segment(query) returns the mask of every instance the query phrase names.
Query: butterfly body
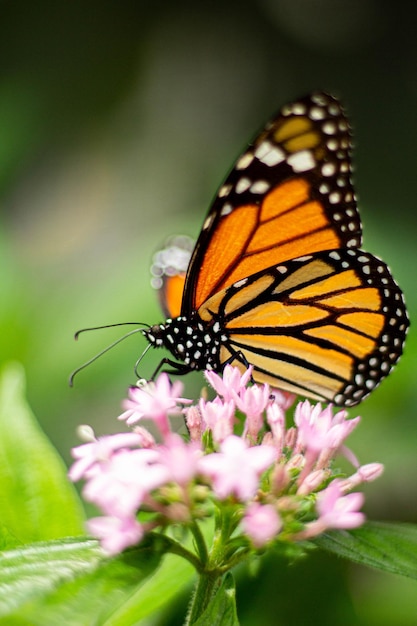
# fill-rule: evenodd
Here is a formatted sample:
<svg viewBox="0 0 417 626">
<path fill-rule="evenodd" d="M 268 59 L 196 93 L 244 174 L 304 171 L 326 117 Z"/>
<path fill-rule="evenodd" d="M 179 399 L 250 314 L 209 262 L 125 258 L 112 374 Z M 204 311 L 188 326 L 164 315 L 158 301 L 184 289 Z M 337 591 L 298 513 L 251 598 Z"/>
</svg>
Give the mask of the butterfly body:
<svg viewBox="0 0 417 626">
<path fill-rule="evenodd" d="M 186 272 L 172 272 L 164 279 L 163 306 L 169 317 L 167 321 L 143 333 L 155 347 L 165 346 L 178 361 L 178 373 L 208 368 L 220 372 L 226 363 L 232 363 L 243 369 L 252 364 L 254 380 L 309 397 L 348 406 L 356 404 L 369 394 L 387 374 L 400 356 L 408 322 L 402 294 L 385 264 L 374 256 L 361 250 L 362 230 L 351 179 L 349 126 L 339 102 L 328 94 L 318 92 L 283 108 L 240 157 L 219 190 L 206 219 Z"/>
<path fill-rule="evenodd" d="M 214 319 L 209 322 L 204 322 L 199 316 L 197 312 L 193 312 L 189 318 L 180 316 L 173 319 L 168 318 L 163 324 L 155 325 L 149 330 L 142 331 L 148 341 L 156 347 L 164 347 L 170 351 L 174 357 L 183 362 L 185 369 L 189 371 L 194 370 L 212 369 L 218 372 L 221 368 L 220 355 L 222 346 L 228 339 L 220 323 Z"/>
</svg>

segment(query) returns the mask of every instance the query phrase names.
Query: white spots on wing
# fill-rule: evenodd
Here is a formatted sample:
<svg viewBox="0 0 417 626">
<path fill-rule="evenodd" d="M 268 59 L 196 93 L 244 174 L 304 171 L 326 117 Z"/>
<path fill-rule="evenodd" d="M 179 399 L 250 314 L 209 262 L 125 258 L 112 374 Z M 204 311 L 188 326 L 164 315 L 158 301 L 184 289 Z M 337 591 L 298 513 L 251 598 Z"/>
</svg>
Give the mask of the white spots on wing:
<svg viewBox="0 0 417 626">
<path fill-rule="evenodd" d="M 336 170 L 336 166 L 334 162 L 327 162 L 322 165 L 321 172 L 323 176 L 328 177 L 332 176 L 335 174 Z"/>
<path fill-rule="evenodd" d="M 339 192 L 335 191 L 334 191 L 329 194 L 329 202 L 332 204 L 336 204 L 340 202 L 341 200 L 341 195 Z"/>
<path fill-rule="evenodd" d="M 296 257 L 298 258 L 294 259 L 295 261 L 305 263 L 303 262 L 309 261 L 314 257 L 311 255 L 303 255 L 305 256 Z"/>
<path fill-rule="evenodd" d="M 248 190 L 252 183 L 252 182 L 249 178 L 243 177 L 237 182 L 237 183 L 235 187 L 235 192 L 239 194 L 244 192 Z"/>
<path fill-rule="evenodd" d="M 308 171 L 312 169 L 316 166 L 316 161 L 313 154 L 310 150 L 302 150 L 291 155 L 287 158 L 287 162 L 292 168 L 294 172 L 301 172 Z"/>
<path fill-rule="evenodd" d="M 218 193 L 218 197 L 222 198 L 228 195 L 230 192 L 232 188 L 232 185 L 230 184 L 226 184 L 221 186 Z"/>
<path fill-rule="evenodd" d="M 258 180 L 251 185 L 250 190 L 253 193 L 258 194 L 262 194 L 266 192 L 270 187 L 270 183 L 264 180 Z"/>
<path fill-rule="evenodd" d="M 295 102 L 292 106 L 292 113 L 296 115 L 303 115 L 305 114 L 307 110 L 305 105 L 304 104 L 299 102 Z"/>
<path fill-rule="evenodd" d="M 246 169 L 252 162 L 254 158 L 254 157 L 253 153 L 248 152 L 244 154 L 238 159 L 238 160 L 235 167 L 239 170 L 244 169 Z"/>
<path fill-rule="evenodd" d="M 317 107 L 312 107 L 309 112 L 309 116 L 311 120 L 316 121 L 322 120 L 325 116 L 325 111 L 323 108 L 319 107 L 315 106 Z"/>
<path fill-rule="evenodd" d="M 280 112 L 282 116 L 288 116 L 292 114 L 293 112 L 292 106 L 291 104 L 287 104 L 282 107 Z"/>
<path fill-rule="evenodd" d="M 330 138 L 327 142 L 326 144 L 328 149 L 332 151 L 338 150 L 339 144 L 336 138 Z"/>
<path fill-rule="evenodd" d="M 311 97 L 312 102 L 313 102 L 320 107 L 325 107 L 329 102 L 329 98 L 326 93 L 318 92 L 312 94 Z M 330 108 L 331 104 L 329 107 Z"/>
<path fill-rule="evenodd" d="M 274 145 L 268 141 L 263 141 L 257 148 L 255 152 L 256 158 L 264 164 L 270 167 L 277 165 L 281 162 L 285 161 L 286 156 L 284 151 L 280 148 Z"/>
<path fill-rule="evenodd" d="M 329 135 L 333 135 L 337 132 L 337 128 L 335 123 L 333 122 L 325 122 L 322 126 L 322 130 L 325 134 Z"/>
<path fill-rule="evenodd" d="M 206 219 L 203 225 L 202 229 L 205 230 L 209 229 L 214 219 L 214 214 L 210 214 Z"/>
<path fill-rule="evenodd" d="M 256 149 L 254 154 L 258 159 L 262 161 L 265 156 L 272 150 L 274 146 L 268 141 L 262 141 Z"/>
<path fill-rule="evenodd" d="M 222 208 L 220 212 L 221 216 L 225 216 L 229 214 L 233 211 L 233 206 L 229 203 L 225 203 Z"/>
<path fill-rule="evenodd" d="M 337 103 L 333 102 L 328 106 L 328 110 L 329 114 L 333 116 L 337 116 L 340 115 L 341 111 L 341 109 L 339 105 Z"/>
<path fill-rule="evenodd" d="M 245 285 L 247 283 L 248 279 L 249 278 L 244 278 L 234 283 L 233 286 L 234 288 L 238 289 Z"/>
</svg>

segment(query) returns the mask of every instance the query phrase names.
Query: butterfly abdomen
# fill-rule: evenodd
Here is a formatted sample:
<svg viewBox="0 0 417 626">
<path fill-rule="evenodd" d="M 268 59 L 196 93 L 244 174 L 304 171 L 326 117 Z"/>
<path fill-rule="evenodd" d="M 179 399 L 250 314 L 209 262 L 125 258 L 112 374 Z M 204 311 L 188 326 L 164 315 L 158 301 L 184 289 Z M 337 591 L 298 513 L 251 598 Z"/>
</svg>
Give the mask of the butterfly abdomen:
<svg viewBox="0 0 417 626">
<path fill-rule="evenodd" d="M 218 321 L 205 322 L 199 318 L 198 314 L 194 313 L 189 318 L 182 316 L 166 320 L 163 324 L 155 325 L 149 330 L 144 331 L 145 336 L 151 344 L 157 347 L 164 347 L 170 351 L 173 356 L 181 361 L 190 370 L 213 369 L 217 371 L 221 368 L 219 357 L 221 347 L 227 339 L 224 330 Z"/>
</svg>

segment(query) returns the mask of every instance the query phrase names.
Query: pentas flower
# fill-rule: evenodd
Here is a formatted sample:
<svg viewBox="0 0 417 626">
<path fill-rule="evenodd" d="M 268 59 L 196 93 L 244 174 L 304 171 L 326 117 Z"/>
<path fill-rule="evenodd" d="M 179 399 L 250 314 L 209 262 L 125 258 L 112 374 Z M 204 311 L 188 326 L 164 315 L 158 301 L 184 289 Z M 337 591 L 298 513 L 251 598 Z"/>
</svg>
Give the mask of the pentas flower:
<svg viewBox="0 0 417 626">
<path fill-rule="evenodd" d="M 90 469 L 87 474 L 88 479 L 83 490 L 84 497 L 98 506 L 108 515 L 115 515 L 125 517 L 129 515 L 133 516 L 144 501 L 148 493 L 166 483 L 169 479 L 170 475 L 167 467 L 160 462 L 160 454 L 158 450 L 141 449 L 117 451 L 109 460 L 95 464 L 94 469 Z"/>
<path fill-rule="evenodd" d="M 199 571 L 224 572 L 251 554 L 270 544 L 279 549 L 289 543 L 295 546 L 329 529 L 351 529 L 363 523 L 363 494 L 351 490 L 377 478 L 384 468 L 378 463 L 360 465 L 353 453 L 346 448 L 345 440 L 360 421 L 359 417 L 349 419 L 346 411 L 304 401 L 295 406 L 293 425 L 287 423 L 294 395 L 251 383 L 252 368 L 243 370 L 227 365 L 222 376 L 211 371 L 205 373 L 206 379 L 218 395 L 207 401 L 207 393 L 195 403 L 182 397 L 183 387 L 181 382 L 171 383 L 166 373 L 162 374 L 153 382 L 131 388 L 120 418 L 129 425 L 141 422 L 133 431 L 98 438 L 87 428 L 83 427 L 84 444 L 73 450 L 75 462 L 69 473 L 72 480 L 84 480 L 83 496 L 99 508 L 104 516 L 91 519 L 88 527 L 109 554 L 115 554 L 138 542 L 149 533 L 163 532 L 168 542 L 167 528 L 181 525 L 194 535 L 194 553 L 170 538 L 172 551 L 189 559 Z M 206 544 L 199 524 L 209 519 L 214 519 L 214 537 L 213 552 Z M 352 474 L 343 474 L 335 464 L 336 454 L 343 454 L 353 466 Z M 174 432 L 169 417 L 175 414 L 185 421 L 187 437 Z M 146 428 L 143 419 L 152 420 L 157 427 L 158 435 L 155 439 Z"/>
<path fill-rule="evenodd" d="M 276 457 L 276 453 L 273 447 L 261 445 L 249 447 L 245 440 L 235 435 L 230 435 L 220 445 L 219 450 L 200 459 L 198 467 L 203 476 L 208 476 L 212 481 L 213 491 L 221 501 L 231 495 L 244 502 L 249 500 L 255 495 L 259 485 L 259 478 L 266 469 L 271 466 Z"/>
<path fill-rule="evenodd" d="M 243 375 L 237 367 L 227 364 L 225 367 L 221 376 L 213 371 L 208 370 L 204 372 L 204 376 L 209 383 L 224 400 L 232 400 L 234 394 L 238 394 L 241 390 L 245 389 L 251 378 L 253 368 L 251 366 L 244 370 Z"/>
<path fill-rule="evenodd" d="M 69 476 L 73 481 L 77 481 L 98 463 L 109 460 L 116 451 L 122 449 L 127 449 L 141 444 L 142 440 L 140 435 L 133 432 L 123 433 L 110 436 L 106 436 L 96 439 L 91 428 L 89 433 L 91 441 L 72 450 L 72 454 L 77 460 L 71 468 L 69 472 Z M 85 435 L 85 427 L 83 431 L 79 430 L 80 434 Z"/>
<path fill-rule="evenodd" d="M 234 400 L 224 401 L 217 397 L 211 402 L 207 402 L 201 398 L 198 405 L 203 423 L 203 431 L 210 430 L 214 441 L 219 443 L 233 433 L 234 424 L 236 420 L 235 416 L 236 410 Z M 187 423 L 188 426 L 188 418 Z"/>
<path fill-rule="evenodd" d="M 294 422 L 298 430 L 297 440 L 295 450 L 305 452 L 306 462 L 301 478 L 304 478 L 315 465 L 322 467 L 326 466 L 328 462 L 339 449 L 346 438 L 359 423 L 360 417 L 347 420 L 347 411 L 343 410 L 333 415 L 331 404 L 323 409 L 320 403 L 313 405 L 307 400 L 298 404 L 295 410 Z"/>
<path fill-rule="evenodd" d="M 153 420 L 162 434 L 166 436 L 170 431 L 168 416 L 174 414 L 181 414 L 181 408 L 177 405 L 191 403 L 191 400 L 180 397 L 183 389 L 183 383 L 178 381 L 171 383 L 166 373 L 162 373 L 155 382 L 147 383 L 143 381 L 139 381 L 138 386 L 129 388 L 129 397 L 124 403 L 125 412 L 119 416 L 119 420 L 126 420 L 127 424 L 131 425 L 143 418 L 147 418 Z"/>
<path fill-rule="evenodd" d="M 275 507 L 271 504 L 262 505 L 256 502 L 254 502 L 247 507 L 245 515 L 242 521 L 242 527 L 245 533 L 251 540 L 255 547 L 260 548 L 273 539 L 282 527 L 282 521 Z"/>
<path fill-rule="evenodd" d="M 139 542 L 142 538 L 144 534 L 143 527 L 131 516 L 125 518 L 115 517 L 103 517 L 91 518 L 87 523 L 87 527 L 90 533 L 100 539 L 103 548 L 109 555 L 116 554 L 122 551 L 126 548 Z"/>
<path fill-rule="evenodd" d="M 233 392 L 234 399 L 239 410 L 246 414 L 245 433 L 249 438 L 255 440 L 263 425 L 264 420 L 263 417 L 264 412 L 269 402 L 270 392 L 268 385 L 253 385 L 253 386 L 241 389 L 239 393 Z"/>
</svg>

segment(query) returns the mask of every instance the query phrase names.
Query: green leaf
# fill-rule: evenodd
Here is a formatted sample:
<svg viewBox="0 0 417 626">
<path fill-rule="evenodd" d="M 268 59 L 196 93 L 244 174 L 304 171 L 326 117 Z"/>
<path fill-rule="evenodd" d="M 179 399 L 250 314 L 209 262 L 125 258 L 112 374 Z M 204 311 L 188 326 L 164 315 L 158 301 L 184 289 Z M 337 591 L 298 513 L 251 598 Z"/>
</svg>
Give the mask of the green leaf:
<svg viewBox="0 0 417 626">
<path fill-rule="evenodd" d="M 195 576 L 195 569 L 185 560 L 173 555 L 166 555 L 162 563 L 154 575 L 144 582 L 126 603 L 122 606 L 105 622 L 105 626 L 130 626 L 147 617 L 153 615 L 162 609 L 181 593 L 187 585 L 189 585 Z"/>
<path fill-rule="evenodd" d="M 117 557 L 110 559 L 105 557 L 95 540 L 80 538 L 40 543 L 6 553 L 0 559 L 0 624 L 24 624 L 32 626 L 43 626 L 47 624 L 64 624 L 68 626 L 79 626 L 84 623 L 105 626 L 131 626 L 167 603 L 190 579 L 193 573 L 191 566 L 183 567 L 184 560 L 175 557 L 167 556 L 159 567 L 165 546 L 158 538 L 151 537 L 138 547 L 126 551 Z"/>
<path fill-rule="evenodd" d="M 64 464 L 38 425 L 24 398 L 24 376 L 22 368 L 17 364 L 12 364 L 3 370 L 0 380 L 0 498 L 3 533 L 0 529 L 0 543 L 7 546 L 16 545 L 20 543 L 39 541 L 84 534 L 84 517 L 79 499 L 72 485 L 68 480 Z"/>
<path fill-rule="evenodd" d="M 225 575 L 221 586 L 215 595 L 207 608 L 198 620 L 194 622 L 194 626 L 239 626 L 236 609 L 236 595 L 234 579 L 230 572 Z"/>
<path fill-rule="evenodd" d="M 54 591 L 65 582 L 94 569 L 103 557 L 97 541 L 90 539 L 76 538 L 36 543 L 5 552 L 0 555 L 0 616 L 6 616 L 29 601 L 42 598 Z"/>
<path fill-rule="evenodd" d="M 395 523 L 373 522 L 368 522 L 360 528 L 350 531 L 337 531 L 326 533 L 317 538 L 314 543 L 327 551 L 338 555 L 355 562 L 377 569 L 417 579 L 417 525 Z"/>
</svg>

